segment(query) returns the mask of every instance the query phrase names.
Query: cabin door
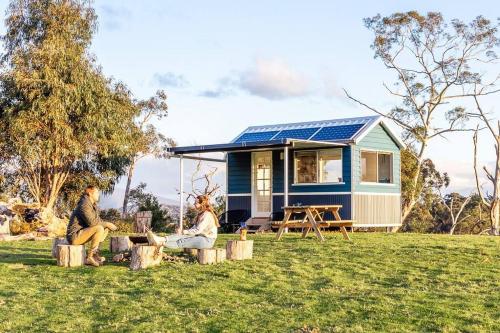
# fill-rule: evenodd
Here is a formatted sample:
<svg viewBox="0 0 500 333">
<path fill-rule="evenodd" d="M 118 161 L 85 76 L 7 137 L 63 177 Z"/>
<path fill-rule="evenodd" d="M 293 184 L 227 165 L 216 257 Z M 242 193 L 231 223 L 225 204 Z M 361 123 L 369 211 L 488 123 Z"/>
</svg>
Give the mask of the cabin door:
<svg viewBox="0 0 500 333">
<path fill-rule="evenodd" d="M 272 211 L 272 151 L 268 151 L 266 152 L 253 152 L 252 155 L 252 217 L 269 217 Z"/>
</svg>

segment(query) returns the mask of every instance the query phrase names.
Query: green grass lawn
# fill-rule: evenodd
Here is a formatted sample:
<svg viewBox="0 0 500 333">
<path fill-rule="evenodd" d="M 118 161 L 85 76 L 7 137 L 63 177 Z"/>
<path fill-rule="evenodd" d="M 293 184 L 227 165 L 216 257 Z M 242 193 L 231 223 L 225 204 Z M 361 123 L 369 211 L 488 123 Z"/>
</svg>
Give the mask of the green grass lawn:
<svg viewBox="0 0 500 333">
<path fill-rule="evenodd" d="M 127 264 L 111 263 L 97 269 L 88 267 L 68 269 L 58 267 L 50 255 L 51 242 L 0 242 L 0 331 L 30 332 L 97 331 L 142 332 L 269 332 L 307 332 L 318 328 L 321 332 L 422 331 L 500 332 L 500 237 L 458 236 L 407 234 L 354 233 L 352 242 L 344 241 L 340 234 L 326 234 L 327 241 L 321 244 L 312 236 L 304 240 L 297 234 L 286 234 L 282 242 L 276 242 L 273 235 L 250 236 L 254 239 L 254 260 L 224 263 L 214 266 L 202 266 L 195 263 L 163 263 L 159 267 L 137 272 L 129 271 Z M 216 245 L 221 247 L 235 235 L 222 235 Z M 104 251 L 105 257 L 110 258 L 109 252 Z"/>
</svg>

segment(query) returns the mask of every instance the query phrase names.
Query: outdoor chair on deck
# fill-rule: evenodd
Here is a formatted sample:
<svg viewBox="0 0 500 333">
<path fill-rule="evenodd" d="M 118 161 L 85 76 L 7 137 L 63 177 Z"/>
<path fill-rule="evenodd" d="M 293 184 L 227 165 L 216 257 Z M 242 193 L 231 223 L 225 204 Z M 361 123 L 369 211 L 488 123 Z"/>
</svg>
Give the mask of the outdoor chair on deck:
<svg viewBox="0 0 500 333">
<path fill-rule="evenodd" d="M 221 226 L 221 231 L 225 233 L 233 233 L 240 227 L 241 223 L 245 222 L 250 218 L 250 214 L 248 210 L 240 209 L 235 210 L 230 210 L 223 213 L 219 216 L 219 223 Z M 226 221 L 226 215 L 227 217 L 227 224 Z"/>
</svg>

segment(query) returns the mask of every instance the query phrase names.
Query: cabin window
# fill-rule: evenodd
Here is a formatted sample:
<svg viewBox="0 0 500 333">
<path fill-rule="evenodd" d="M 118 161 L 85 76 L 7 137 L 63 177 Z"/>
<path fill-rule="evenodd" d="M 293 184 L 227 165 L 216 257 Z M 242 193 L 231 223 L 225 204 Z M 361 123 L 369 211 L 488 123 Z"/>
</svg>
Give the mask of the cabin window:
<svg viewBox="0 0 500 333">
<path fill-rule="evenodd" d="M 320 182 L 323 183 L 338 182 L 342 182 L 342 158 L 340 149 L 333 150 L 327 150 L 319 151 L 319 164 Z"/>
<path fill-rule="evenodd" d="M 392 183 L 392 154 L 383 152 L 361 151 L 361 162 L 362 176 L 361 178 L 362 182 L 381 183 Z"/>
<path fill-rule="evenodd" d="M 343 181 L 342 176 L 342 149 L 324 149 L 326 150 L 308 151 L 295 151 L 295 176 L 294 183 L 297 184 L 332 183 L 340 183 Z"/>
<path fill-rule="evenodd" d="M 317 153 L 314 151 L 302 151 L 300 152 L 295 152 L 295 173 L 296 177 L 295 182 L 298 183 L 317 183 Z"/>
</svg>

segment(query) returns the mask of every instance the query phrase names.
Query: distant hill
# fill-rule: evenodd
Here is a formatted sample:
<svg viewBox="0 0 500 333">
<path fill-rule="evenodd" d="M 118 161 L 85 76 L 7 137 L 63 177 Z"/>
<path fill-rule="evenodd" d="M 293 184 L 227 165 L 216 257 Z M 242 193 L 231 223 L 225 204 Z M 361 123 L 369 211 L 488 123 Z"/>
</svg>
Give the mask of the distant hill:
<svg viewBox="0 0 500 333">
<path fill-rule="evenodd" d="M 102 195 L 100 201 L 99 205 L 101 209 L 107 209 L 112 208 L 121 209 L 123 203 L 123 199 L 125 190 L 121 188 L 116 188 L 112 194 L 108 195 Z M 167 206 L 171 209 L 179 206 L 178 201 L 160 196 L 157 197 L 161 205 Z"/>
</svg>

